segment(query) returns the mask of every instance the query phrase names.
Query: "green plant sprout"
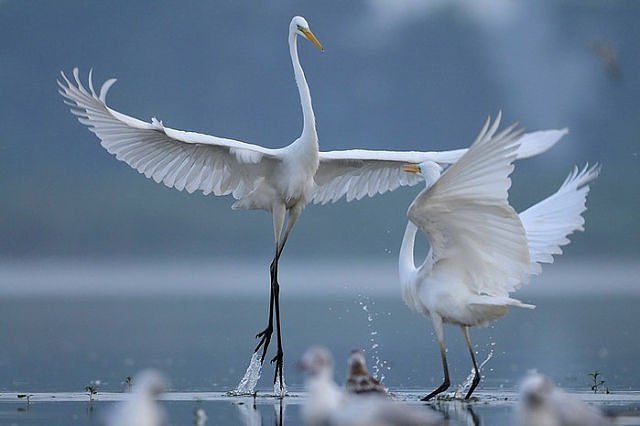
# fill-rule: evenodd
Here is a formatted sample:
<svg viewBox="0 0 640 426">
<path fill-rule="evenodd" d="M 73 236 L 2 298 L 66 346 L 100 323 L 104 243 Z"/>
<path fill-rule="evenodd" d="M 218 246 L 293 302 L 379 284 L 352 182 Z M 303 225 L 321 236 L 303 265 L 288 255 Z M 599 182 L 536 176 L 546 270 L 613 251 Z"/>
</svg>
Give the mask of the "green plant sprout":
<svg viewBox="0 0 640 426">
<path fill-rule="evenodd" d="M 98 383 L 92 382 L 89 385 L 85 386 L 85 390 L 89 396 L 89 400 L 92 401 L 94 400 L 94 394 L 95 396 L 98 392 Z"/>
<path fill-rule="evenodd" d="M 588 373 L 588 375 L 592 378 L 592 382 L 591 389 L 595 395 L 599 391 L 605 392 L 604 393 L 608 394 L 610 393 L 608 388 L 605 384 L 606 382 L 600 378 L 601 376 L 601 372 L 597 370 L 592 373 Z"/>
</svg>

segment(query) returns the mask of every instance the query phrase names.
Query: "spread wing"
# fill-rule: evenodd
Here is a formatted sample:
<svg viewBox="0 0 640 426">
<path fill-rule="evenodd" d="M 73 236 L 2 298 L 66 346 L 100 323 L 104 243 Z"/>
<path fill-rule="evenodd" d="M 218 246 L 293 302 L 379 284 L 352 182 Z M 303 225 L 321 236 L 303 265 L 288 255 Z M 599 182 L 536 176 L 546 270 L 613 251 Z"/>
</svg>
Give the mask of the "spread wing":
<svg viewBox="0 0 640 426">
<path fill-rule="evenodd" d="M 346 201 L 358 200 L 366 196 L 372 196 L 394 190 L 401 186 L 411 186 L 423 181 L 419 175 L 406 173 L 401 170 L 402 165 L 409 163 L 417 164 L 429 160 L 444 166 L 455 163 L 466 153 L 468 149 L 461 149 L 438 152 L 404 151 L 375 151 L 355 149 L 355 150 L 319 152 L 320 161 L 315 180 L 317 186 L 313 196 L 313 203 L 324 204 L 337 201 L 346 196 Z M 567 129 L 541 131 L 524 134 L 520 139 L 520 146 L 517 152 L 517 159 L 526 158 L 540 154 L 551 148 L 556 143 L 567 133 Z"/>
<path fill-rule="evenodd" d="M 590 189 L 588 183 L 597 177 L 601 168 L 597 165 L 590 167 L 586 166 L 581 170 L 576 168 L 571 172 L 562 185 L 555 193 L 524 211 L 519 215 L 526 232 L 531 260 L 532 273 L 537 274 L 541 272 L 541 263 L 553 263 L 553 255 L 562 254 L 561 246 L 569 243 L 568 235 L 575 231 L 582 231 L 584 223 L 583 213 L 586 209 L 586 199 Z"/>
<path fill-rule="evenodd" d="M 435 269 L 445 264 L 453 265 L 464 273 L 465 281 L 475 293 L 493 296 L 505 296 L 525 280 L 530 261 L 524 229 L 518 216 L 507 200 L 508 192 L 511 182 L 509 178 L 519 145 L 517 132 L 513 132 L 513 126 L 497 134 L 499 119 L 490 127 L 487 122 L 469 151 L 447 170 L 434 185 L 420 193 L 409 207 L 408 216 L 426 235 L 431 246 L 432 265 Z"/>
<path fill-rule="evenodd" d="M 107 80 L 102 86 L 98 95 L 94 89 L 90 71 L 89 76 L 89 91 L 84 87 L 75 68 L 73 72 L 74 82 L 70 81 L 63 72 L 58 83 L 66 103 L 71 106 L 71 112 L 99 138 L 103 147 L 117 158 L 155 181 L 180 190 L 186 189 L 190 193 L 199 190 L 206 194 L 224 195 L 232 194 L 237 198 L 255 186 L 255 182 L 265 175 L 278 161 L 278 151 L 234 140 L 168 128 L 154 118 L 150 123 L 128 116 L 112 109 L 106 105 L 106 94 L 116 79 Z"/>
</svg>

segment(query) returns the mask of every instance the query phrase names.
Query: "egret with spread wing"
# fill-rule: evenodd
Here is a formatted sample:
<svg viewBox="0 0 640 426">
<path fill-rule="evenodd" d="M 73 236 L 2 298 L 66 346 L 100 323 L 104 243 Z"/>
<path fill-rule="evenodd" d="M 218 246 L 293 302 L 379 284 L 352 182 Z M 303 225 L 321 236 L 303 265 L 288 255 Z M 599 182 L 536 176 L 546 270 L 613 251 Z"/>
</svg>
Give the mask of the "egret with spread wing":
<svg viewBox="0 0 640 426">
<path fill-rule="evenodd" d="M 238 200 L 232 206 L 236 209 L 261 209 L 272 213 L 275 244 L 274 256 L 270 269 L 271 280 L 268 324 L 257 336 L 260 340 L 255 351 L 262 349 L 261 361 L 264 361 L 276 323 L 278 350 L 273 360 L 276 365 L 274 381 L 279 378 L 282 385 L 283 354 L 279 302 L 278 263 L 289 234 L 306 204 L 311 201 L 318 203 L 334 202 L 346 196 L 347 201 L 386 192 L 402 186 L 418 184 L 422 177 L 402 172 L 402 164 L 430 160 L 444 165 L 453 163 L 465 153 L 464 149 L 441 152 L 401 152 L 356 150 L 320 152 L 309 88 L 298 58 L 297 45 L 298 36 L 305 38 L 322 50 L 322 46 L 303 17 L 293 17 L 289 27 L 289 48 L 303 112 L 302 135 L 287 147 L 272 149 L 235 140 L 169 128 L 155 118 L 148 123 L 121 113 L 106 105 L 106 96 L 115 79 L 107 80 L 97 93 L 89 72 L 88 90 L 80 81 L 78 69 L 73 70 L 73 82 L 63 74 L 59 82 L 62 94 L 81 123 L 85 124 L 101 141 L 101 145 L 120 160 L 157 182 L 187 192 L 201 191 L 205 194 L 231 195 Z M 525 158 L 548 150 L 565 134 L 567 130 L 547 130 L 524 135 L 518 155 Z"/>
<path fill-rule="evenodd" d="M 574 231 L 583 229 L 584 220 L 581 215 L 584 211 L 589 182 L 598 175 L 599 167 L 585 167 L 582 171 L 574 170 L 556 193 L 518 215 L 508 202 L 509 177 L 519 148 L 518 133 L 511 127 L 497 134 L 499 119 L 491 127 L 488 121 L 467 153 L 440 176 L 442 168 L 432 161 L 404 167 L 407 171 L 421 174 L 428 185 L 411 204 L 407 214 L 409 218 L 399 256 L 399 272 L 403 299 L 411 309 L 431 319 L 439 344 L 444 374 L 444 383 L 422 399 L 428 400 L 447 389 L 450 385 L 444 337 L 443 323 L 457 324 L 462 328 L 474 367 L 474 379 L 464 399 L 469 398 L 480 381 L 480 374 L 469 336 L 469 327 L 488 324 L 504 315 L 510 306 L 534 308 L 508 296 L 532 275 L 540 272 L 540 262 L 551 263 L 554 255 L 562 252 L 559 247 L 568 243 L 567 236 Z M 414 262 L 414 243 L 418 228 L 424 233 L 429 241 L 430 249 L 424 262 L 417 268 Z"/>
<path fill-rule="evenodd" d="M 274 313 L 277 333 L 278 352 L 272 361 L 276 364 L 274 382 L 279 378 L 282 385 L 283 350 L 280 329 L 278 262 L 290 232 L 314 190 L 314 176 L 318 167 L 318 140 L 309 88 L 298 58 L 297 36 L 305 37 L 323 51 L 322 45 L 311 31 L 305 18 L 295 16 L 289 25 L 289 48 L 303 112 L 303 127 L 301 136 L 288 146 L 278 149 L 271 149 L 234 140 L 168 128 L 154 118 L 150 124 L 117 112 L 106 105 L 106 94 L 116 79 L 106 81 L 97 95 L 89 74 L 89 91 L 81 83 L 77 69 L 74 70 L 75 85 L 62 73 L 63 81 L 59 81 L 61 93 L 72 107 L 72 112 L 100 138 L 102 146 L 118 158 L 155 181 L 180 190 L 186 189 L 189 193 L 200 190 L 205 194 L 223 195 L 232 194 L 237 200 L 233 209 L 262 209 L 272 213 L 275 244 L 275 255 L 270 267 L 271 281 L 268 326 L 256 336 L 260 339 L 255 351 L 262 349 L 261 361 L 264 362 L 273 331 Z"/>
</svg>

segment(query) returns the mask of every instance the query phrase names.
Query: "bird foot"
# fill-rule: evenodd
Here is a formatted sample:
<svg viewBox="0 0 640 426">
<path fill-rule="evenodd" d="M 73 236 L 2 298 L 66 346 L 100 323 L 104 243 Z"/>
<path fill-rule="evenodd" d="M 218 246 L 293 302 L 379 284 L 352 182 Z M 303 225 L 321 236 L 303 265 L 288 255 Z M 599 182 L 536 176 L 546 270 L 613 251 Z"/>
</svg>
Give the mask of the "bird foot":
<svg viewBox="0 0 640 426">
<path fill-rule="evenodd" d="M 261 339 L 253 352 L 258 352 L 262 346 L 263 350 L 261 357 L 261 363 L 264 363 L 265 358 L 268 347 L 270 343 L 273 332 L 273 327 L 269 326 L 264 330 L 260 332 L 255 337 Z"/>
<path fill-rule="evenodd" d="M 283 375 L 283 352 L 280 348 L 277 353 L 270 362 L 273 364 L 275 363 L 274 384 L 279 383 L 282 391 L 284 386 Z"/>
<path fill-rule="evenodd" d="M 439 387 L 429 394 L 421 399 L 421 401 L 428 401 L 432 399 L 432 398 L 445 391 L 449 388 L 450 384 L 450 383 L 448 379 L 443 383 L 439 386 Z"/>
</svg>

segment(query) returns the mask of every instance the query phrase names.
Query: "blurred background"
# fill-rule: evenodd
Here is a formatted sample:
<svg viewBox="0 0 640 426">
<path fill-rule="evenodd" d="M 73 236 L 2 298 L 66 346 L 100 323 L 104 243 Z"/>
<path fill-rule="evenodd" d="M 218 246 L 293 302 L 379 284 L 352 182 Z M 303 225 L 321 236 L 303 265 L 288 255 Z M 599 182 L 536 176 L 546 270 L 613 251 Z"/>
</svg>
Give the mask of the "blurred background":
<svg viewBox="0 0 640 426">
<path fill-rule="evenodd" d="M 231 212 L 232 199 L 181 193 L 148 180 L 100 148 L 97 138 L 75 120 L 57 92 L 56 77 L 78 65 L 84 80 L 92 67 L 96 84 L 114 76 L 119 79 L 107 98 L 111 107 L 144 120 L 161 119 L 166 125 L 276 147 L 290 143 L 301 131 L 301 112 L 287 47 L 287 27 L 293 14 L 304 15 L 327 50 L 322 54 L 307 42 L 299 45 L 302 64 L 310 84 L 322 150 L 357 148 L 404 150 L 442 150 L 469 146 L 485 118 L 503 109 L 505 125 L 517 121 L 527 130 L 568 127 L 571 133 L 547 155 L 517 163 L 511 199 L 520 210 L 555 191 L 574 164 L 601 162 L 604 168 L 588 200 L 587 232 L 576 236 L 565 258 L 635 259 L 640 252 L 640 232 L 636 214 L 640 199 L 640 76 L 640 2 L 620 0 L 528 1 L 363 0 L 344 2 L 279 1 L 257 2 L 230 0 L 185 3 L 172 1 L 30 1 L 0 0 L 0 257 L 4 262 L 29 259 L 217 259 L 246 257 L 266 259 L 272 254 L 271 218 L 263 212 Z M 395 258 L 404 228 L 406 207 L 420 188 L 406 189 L 354 203 L 307 207 L 286 250 L 286 258 Z"/>
<path fill-rule="evenodd" d="M 510 197 L 519 211 L 555 192 L 573 166 L 599 162 L 603 171 L 589 193 L 585 232 L 574 235 L 563 256 L 516 296 L 540 306 L 534 312 L 514 312 L 494 327 L 473 333 L 482 360 L 498 344 L 487 383 L 495 387 L 517 383 L 524 371 L 535 366 L 577 389 L 588 389 L 587 372 L 602 370 L 612 387 L 637 390 L 639 344 L 637 318 L 640 235 L 637 210 L 640 205 L 640 2 L 633 0 L 452 0 L 250 1 L 0 0 L 0 325 L 0 389 L 81 390 L 89 380 L 102 378 L 105 388 L 119 389 L 122 377 L 150 365 L 168 372 L 176 389 L 228 390 L 239 381 L 255 343 L 251 336 L 265 325 L 268 266 L 273 252 L 271 218 L 262 211 L 231 211 L 232 198 L 181 193 L 150 181 L 107 153 L 92 134 L 71 115 L 56 89 L 59 72 L 79 67 L 84 80 L 92 67 L 96 85 L 111 77 L 119 78 L 107 97 L 111 108 L 147 121 L 155 116 L 171 127 L 233 138 L 270 147 L 283 147 L 300 135 L 302 117 L 287 45 L 288 24 L 293 15 L 304 15 L 326 50 L 323 54 L 306 42 L 298 43 L 301 61 L 310 86 L 322 149 L 445 150 L 469 146 L 485 118 L 503 110 L 505 125 L 516 121 L 528 131 L 569 127 L 570 133 L 546 155 L 517 163 Z M 406 222 L 405 210 L 420 189 L 416 186 L 357 202 L 307 207 L 291 237 L 280 264 L 289 383 L 300 386 L 302 379 L 290 367 L 307 345 L 327 342 L 337 354 L 340 375 L 344 373 L 343 358 L 354 345 L 371 349 L 390 385 L 422 389 L 440 382 L 439 357 L 427 323 L 402 305 L 396 273 L 397 255 Z M 462 338 L 451 328 L 451 369 L 459 382 L 470 368 Z M 182 296 L 148 299 L 149 295 Z"/>
</svg>

